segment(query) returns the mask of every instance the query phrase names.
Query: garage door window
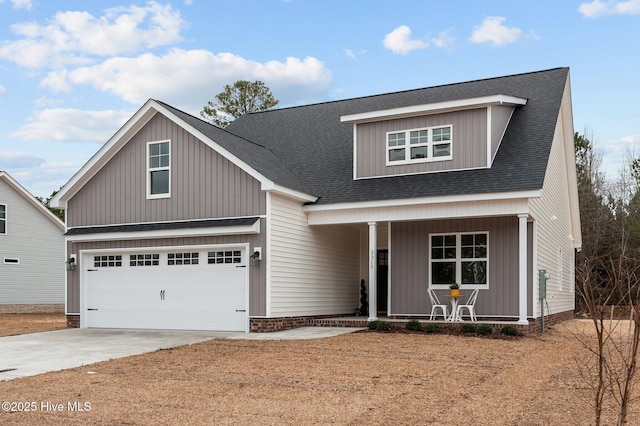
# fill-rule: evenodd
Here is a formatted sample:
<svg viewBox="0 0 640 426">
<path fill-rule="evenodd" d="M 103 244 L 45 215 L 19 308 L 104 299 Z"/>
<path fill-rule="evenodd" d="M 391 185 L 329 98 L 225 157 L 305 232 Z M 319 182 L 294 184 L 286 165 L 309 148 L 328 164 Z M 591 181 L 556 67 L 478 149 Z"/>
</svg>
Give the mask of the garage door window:
<svg viewBox="0 0 640 426">
<path fill-rule="evenodd" d="M 122 255 L 106 255 L 104 256 L 94 256 L 94 267 L 122 267 Z"/>
<path fill-rule="evenodd" d="M 159 266 L 159 254 L 135 254 L 130 256 L 130 267 L 143 266 Z"/>
<path fill-rule="evenodd" d="M 197 265 L 199 262 L 199 253 L 195 252 L 188 252 L 186 253 L 168 253 L 167 265 Z"/>
<path fill-rule="evenodd" d="M 237 250 L 235 251 L 220 251 L 208 252 L 208 264 L 242 264 L 242 256 L 241 251 Z"/>
</svg>

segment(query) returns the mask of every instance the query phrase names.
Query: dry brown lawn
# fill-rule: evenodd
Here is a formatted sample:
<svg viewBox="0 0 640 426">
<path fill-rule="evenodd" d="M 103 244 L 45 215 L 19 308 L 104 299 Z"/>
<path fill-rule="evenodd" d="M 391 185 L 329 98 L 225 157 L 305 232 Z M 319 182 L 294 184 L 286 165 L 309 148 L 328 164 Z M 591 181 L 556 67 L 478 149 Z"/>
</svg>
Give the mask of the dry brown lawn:
<svg viewBox="0 0 640 426">
<path fill-rule="evenodd" d="M 571 321 L 540 336 L 509 340 L 468 336 L 361 332 L 330 338 L 306 341 L 217 340 L 0 383 L 0 400 L 7 401 L 35 402 L 36 412 L 0 412 L 0 424 L 66 424 L 129 425 L 167 424 L 224 424 L 279 425 L 283 424 L 402 425 L 593 425 L 589 389 L 577 372 L 576 359 L 584 350 L 573 334 L 585 322 Z M 62 411 L 46 411 L 49 403 L 62 405 Z M 634 411 L 630 424 L 640 424 L 640 416 Z M 69 403 L 86 409 L 82 412 L 69 410 Z M 616 424 L 609 412 L 603 424 Z"/>
<path fill-rule="evenodd" d="M 66 318 L 64 314 L 60 313 L 38 313 L 36 314 L 0 314 L 0 336 L 6 336 L 61 329 L 66 328 Z"/>
</svg>

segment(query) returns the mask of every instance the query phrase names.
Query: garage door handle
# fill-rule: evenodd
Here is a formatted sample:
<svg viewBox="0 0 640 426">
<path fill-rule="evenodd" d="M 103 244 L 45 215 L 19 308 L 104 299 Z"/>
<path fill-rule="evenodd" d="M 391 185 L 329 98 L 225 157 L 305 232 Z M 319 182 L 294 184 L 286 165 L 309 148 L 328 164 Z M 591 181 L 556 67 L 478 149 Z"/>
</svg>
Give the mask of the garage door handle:
<svg viewBox="0 0 640 426">
<path fill-rule="evenodd" d="M 160 298 L 161 300 L 165 300 L 165 290 L 161 290 L 160 293 Z"/>
<path fill-rule="evenodd" d="M 98 311 L 98 309 L 96 308 L 89 308 L 86 310 L 91 311 Z"/>
<path fill-rule="evenodd" d="M 236 309 L 236 312 L 246 312 L 246 309 Z"/>
<path fill-rule="evenodd" d="M 96 269 L 88 269 L 87 271 L 91 272 L 94 271 L 99 271 Z"/>
</svg>

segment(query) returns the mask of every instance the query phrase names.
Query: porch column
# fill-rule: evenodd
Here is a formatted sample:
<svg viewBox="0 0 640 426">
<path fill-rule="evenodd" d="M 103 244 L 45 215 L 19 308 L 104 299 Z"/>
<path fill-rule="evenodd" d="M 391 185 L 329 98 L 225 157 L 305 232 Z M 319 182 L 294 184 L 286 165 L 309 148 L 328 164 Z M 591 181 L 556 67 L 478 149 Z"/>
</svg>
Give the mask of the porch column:
<svg viewBox="0 0 640 426">
<path fill-rule="evenodd" d="M 376 222 L 368 222 L 369 230 L 369 314 L 368 321 L 372 321 L 377 320 L 377 258 L 376 254 L 377 246 L 377 227 Z"/>
<path fill-rule="evenodd" d="M 527 295 L 528 291 L 527 286 L 527 264 L 528 254 L 527 250 L 528 246 L 527 241 L 527 228 L 528 214 L 518 214 L 519 228 L 519 306 L 519 317 L 518 324 L 528 324 L 527 315 Z"/>
</svg>

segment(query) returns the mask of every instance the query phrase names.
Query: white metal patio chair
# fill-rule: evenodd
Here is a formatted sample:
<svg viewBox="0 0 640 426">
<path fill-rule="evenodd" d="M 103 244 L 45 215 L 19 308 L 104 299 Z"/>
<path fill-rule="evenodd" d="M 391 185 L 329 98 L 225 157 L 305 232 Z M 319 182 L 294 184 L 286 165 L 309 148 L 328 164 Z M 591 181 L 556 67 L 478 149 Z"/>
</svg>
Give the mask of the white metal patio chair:
<svg viewBox="0 0 640 426">
<path fill-rule="evenodd" d="M 448 306 L 445 304 L 441 304 L 435 292 L 431 289 L 427 289 L 430 299 L 432 307 L 430 317 L 430 321 L 437 317 L 437 310 L 439 307 L 442 311 L 443 319 L 447 321 L 447 310 Z"/>
<path fill-rule="evenodd" d="M 474 306 L 476 301 L 479 289 L 475 289 L 469 297 L 469 298 L 465 304 L 459 304 L 457 307 L 456 317 L 462 319 L 462 310 L 467 308 L 471 321 L 477 321 L 477 318 L 475 314 L 475 310 Z"/>
</svg>

